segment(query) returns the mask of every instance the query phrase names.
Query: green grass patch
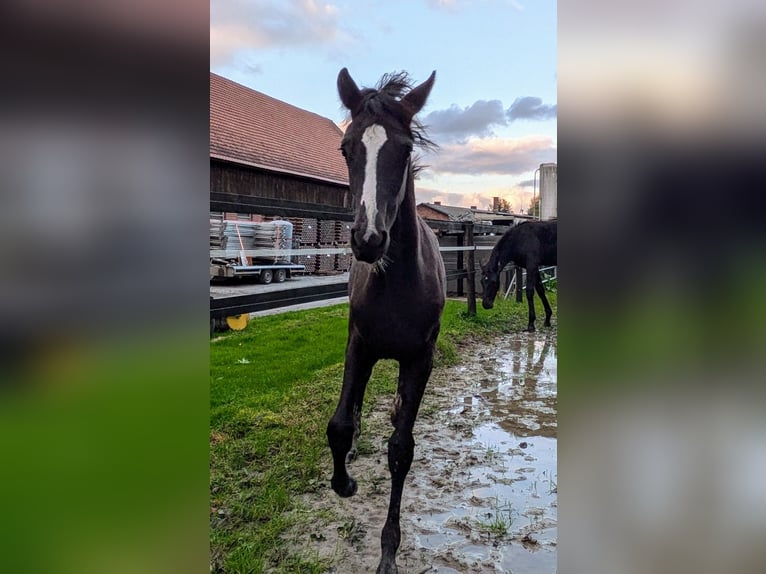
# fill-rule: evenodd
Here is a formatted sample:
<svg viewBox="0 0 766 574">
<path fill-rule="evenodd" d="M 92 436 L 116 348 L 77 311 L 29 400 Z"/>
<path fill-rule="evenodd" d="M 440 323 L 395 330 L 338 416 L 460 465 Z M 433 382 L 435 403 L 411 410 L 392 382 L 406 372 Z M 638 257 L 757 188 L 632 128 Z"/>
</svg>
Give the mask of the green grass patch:
<svg viewBox="0 0 766 574">
<path fill-rule="evenodd" d="M 320 573 L 325 567 L 317 557 L 295 554 L 280 543 L 280 537 L 291 525 L 290 511 L 296 508 L 297 495 L 317 489 L 330 456 L 325 437 L 326 425 L 337 404 L 341 386 L 347 330 L 348 305 L 337 306 L 254 318 L 244 331 L 228 333 L 210 342 L 211 431 L 210 436 L 211 564 L 213 572 L 258 574 L 266 570 L 278 573 Z M 527 319 L 527 304 L 499 300 L 492 311 L 478 310 L 477 316 L 468 316 L 465 302 L 448 301 L 443 317 L 436 359 L 436 367 L 458 363 L 462 344 L 524 329 Z M 378 397 L 395 393 L 398 368 L 394 361 L 381 361 L 375 368 L 366 393 L 365 410 L 369 410 Z M 555 322 L 556 294 L 549 295 Z"/>
<path fill-rule="evenodd" d="M 490 511 L 485 513 L 481 518 L 475 519 L 474 526 L 478 531 L 496 539 L 502 538 L 506 536 L 510 533 L 513 522 L 512 515 L 512 508 L 510 502 L 506 501 L 502 505 L 496 496 L 494 502 Z"/>
</svg>

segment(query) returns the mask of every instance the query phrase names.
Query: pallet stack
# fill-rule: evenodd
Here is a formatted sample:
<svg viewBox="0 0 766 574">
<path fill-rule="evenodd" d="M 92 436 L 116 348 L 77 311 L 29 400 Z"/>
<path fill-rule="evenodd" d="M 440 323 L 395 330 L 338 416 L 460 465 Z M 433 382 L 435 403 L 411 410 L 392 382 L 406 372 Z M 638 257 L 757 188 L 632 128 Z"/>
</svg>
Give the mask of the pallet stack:
<svg viewBox="0 0 766 574">
<path fill-rule="evenodd" d="M 335 238 L 334 240 L 337 246 L 345 246 L 349 245 L 351 236 L 351 230 L 352 222 L 346 221 L 335 221 Z"/>
<path fill-rule="evenodd" d="M 299 254 L 293 256 L 293 262 L 305 266 L 305 273 L 311 274 L 316 272 L 317 268 L 317 255 L 303 255 Z M 301 247 L 298 242 L 294 242 L 294 250 L 299 250 Z"/>
<path fill-rule="evenodd" d="M 209 221 L 210 226 L 209 228 L 210 250 L 225 250 L 228 241 L 224 231 L 225 228 L 223 220 L 219 218 L 215 218 L 211 217 Z"/>
<path fill-rule="evenodd" d="M 253 244 L 254 248 L 287 250 L 292 248 L 293 225 L 289 221 L 279 220 L 270 222 L 254 223 L 254 229 Z M 290 257 L 282 255 L 271 257 L 260 257 L 259 259 L 271 262 L 284 261 L 290 262 Z"/>
<path fill-rule="evenodd" d="M 331 246 L 336 242 L 336 225 L 338 222 L 334 220 L 320 220 L 318 223 L 318 242 L 320 245 Z"/>
<path fill-rule="evenodd" d="M 288 220 L 293 226 L 293 238 L 297 240 L 301 245 L 314 246 L 318 240 L 317 232 L 318 222 L 316 218 L 289 218 Z"/>
<path fill-rule="evenodd" d="M 335 270 L 341 272 L 345 272 L 350 270 L 353 255 L 349 253 L 350 254 L 337 254 L 335 261 Z"/>
<path fill-rule="evenodd" d="M 318 234 L 316 247 L 319 249 L 327 249 L 335 247 L 335 220 L 318 220 Z M 317 260 L 317 273 L 333 273 L 335 270 L 335 254 L 319 254 Z"/>
<path fill-rule="evenodd" d="M 348 247 L 350 244 L 352 222 L 348 221 L 335 221 L 335 243 L 337 247 Z M 348 254 L 337 254 L 335 261 L 335 270 L 339 272 L 344 272 L 349 271 L 353 257 L 350 253 Z"/>
<path fill-rule="evenodd" d="M 317 273 L 331 273 L 335 271 L 335 263 L 336 255 L 324 253 L 317 256 Z"/>
<path fill-rule="evenodd" d="M 288 218 L 288 220 L 293 226 L 293 250 L 310 249 L 315 249 L 318 235 L 317 231 L 318 227 L 318 222 L 316 218 Z M 317 269 L 317 255 L 297 255 L 293 257 L 293 262 L 300 264 L 305 266 L 305 273 L 315 273 Z"/>
<path fill-rule="evenodd" d="M 313 218 L 288 218 L 289 222 L 292 226 L 292 237 L 291 241 L 293 252 L 292 261 L 305 266 L 305 273 L 332 273 L 345 272 L 350 269 L 352 254 L 325 254 L 311 255 L 295 253 L 297 251 L 311 249 L 325 249 L 343 247 L 349 247 L 350 243 L 352 222 L 348 221 L 328 220 L 320 220 Z"/>
</svg>

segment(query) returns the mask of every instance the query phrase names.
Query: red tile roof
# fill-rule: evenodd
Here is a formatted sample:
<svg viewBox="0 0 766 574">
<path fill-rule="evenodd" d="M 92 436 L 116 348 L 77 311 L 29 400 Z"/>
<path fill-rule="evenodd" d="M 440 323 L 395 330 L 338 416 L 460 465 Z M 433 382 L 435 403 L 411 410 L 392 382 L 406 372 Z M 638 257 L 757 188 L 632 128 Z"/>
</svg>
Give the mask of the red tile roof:
<svg viewBox="0 0 766 574">
<path fill-rule="evenodd" d="M 339 149 L 343 134 L 339 127 L 329 119 L 286 103 L 210 72 L 210 157 L 265 169 L 348 185 L 348 171 Z"/>
</svg>

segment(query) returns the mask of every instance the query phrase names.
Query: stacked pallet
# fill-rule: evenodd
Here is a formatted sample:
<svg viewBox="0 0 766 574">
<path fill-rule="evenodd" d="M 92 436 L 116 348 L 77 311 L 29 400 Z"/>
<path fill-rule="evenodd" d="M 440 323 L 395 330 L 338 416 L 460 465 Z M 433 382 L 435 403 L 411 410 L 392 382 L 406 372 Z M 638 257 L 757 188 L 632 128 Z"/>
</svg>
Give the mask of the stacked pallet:
<svg viewBox="0 0 766 574">
<path fill-rule="evenodd" d="M 352 223 L 347 221 L 336 221 L 335 224 L 334 240 L 337 245 L 344 246 L 350 244 L 351 233 L 351 229 Z"/>
<path fill-rule="evenodd" d="M 329 273 L 335 271 L 335 254 L 328 254 L 324 253 L 317 256 L 317 268 L 316 272 L 321 273 Z"/>
<path fill-rule="evenodd" d="M 209 221 L 209 229 L 210 249 L 222 250 L 226 249 L 227 241 L 224 231 L 224 222 L 220 219 L 211 217 Z"/>
<path fill-rule="evenodd" d="M 317 259 L 318 256 L 314 255 L 302 255 L 298 255 L 293 257 L 293 262 L 305 266 L 305 273 L 314 273 L 318 270 Z"/>
<path fill-rule="evenodd" d="M 353 254 L 337 254 L 335 261 L 335 270 L 340 272 L 344 272 L 349 271 L 353 257 Z"/>
<path fill-rule="evenodd" d="M 336 241 L 336 225 L 338 222 L 334 220 L 320 220 L 318 223 L 318 243 L 322 245 L 333 245 Z"/>
<path fill-rule="evenodd" d="M 318 222 L 316 218 L 289 218 L 289 222 L 293 224 L 293 238 L 297 240 L 300 244 L 307 245 L 315 245 L 318 240 L 318 236 L 317 232 Z"/>
</svg>

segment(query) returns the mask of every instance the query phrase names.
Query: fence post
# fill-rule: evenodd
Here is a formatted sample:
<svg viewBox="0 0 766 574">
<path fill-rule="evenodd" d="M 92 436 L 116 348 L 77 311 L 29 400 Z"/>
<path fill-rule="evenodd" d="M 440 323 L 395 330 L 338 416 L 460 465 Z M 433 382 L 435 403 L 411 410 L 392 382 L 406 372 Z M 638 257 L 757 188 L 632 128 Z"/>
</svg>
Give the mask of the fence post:
<svg viewBox="0 0 766 574">
<path fill-rule="evenodd" d="M 516 302 L 522 302 L 522 292 L 523 272 L 523 268 L 519 266 L 515 266 L 516 281 L 515 282 L 515 298 Z"/>
<path fill-rule="evenodd" d="M 457 263 L 456 267 L 458 271 L 462 272 L 464 268 L 464 255 L 463 251 L 457 251 Z M 457 296 L 462 297 L 464 294 L 464 284 L 462 275 L 459 275 L 457 279 Z M 464 247 L 464 235 L 457 235 L 457 247 Z"/>
<path fill-rule="evenodd" d="M 474 227 L 473 223 L 464 223 L 464 242 L 465 246 L 469 247 L 466 258 L 467 262 L 467 293 L 468 315 L 476 315 L 476 300 L 475 277 L 475 256 L 473 231 Z"/>
</svg>

